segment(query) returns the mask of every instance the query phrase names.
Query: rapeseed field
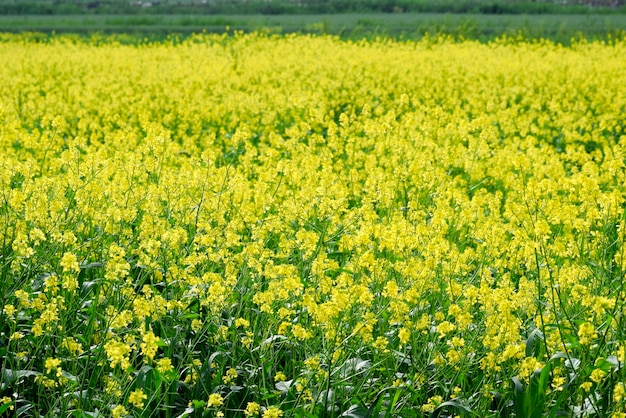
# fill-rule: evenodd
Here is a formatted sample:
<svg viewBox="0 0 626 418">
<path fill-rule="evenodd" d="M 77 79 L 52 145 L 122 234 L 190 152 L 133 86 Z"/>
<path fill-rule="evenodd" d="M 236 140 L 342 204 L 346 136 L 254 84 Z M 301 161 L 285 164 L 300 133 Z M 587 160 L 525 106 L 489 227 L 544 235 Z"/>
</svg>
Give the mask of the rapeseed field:
<svg viewBox="0 0 626 418">
<path fill-rule="evenodd" d="M 158 41 L 112 37 L 0 35 L 0 414 L 27 417 L 328 417 L 517 416 L 626 417 L 624 288 L 626 221 L 626 41 L 575 42 L 570 46 L 513 38 L 484 43 L 429 37 L 416 42 L 382 39 L 351 41 L 325 36 L 230 33 Z"/>
</svg>

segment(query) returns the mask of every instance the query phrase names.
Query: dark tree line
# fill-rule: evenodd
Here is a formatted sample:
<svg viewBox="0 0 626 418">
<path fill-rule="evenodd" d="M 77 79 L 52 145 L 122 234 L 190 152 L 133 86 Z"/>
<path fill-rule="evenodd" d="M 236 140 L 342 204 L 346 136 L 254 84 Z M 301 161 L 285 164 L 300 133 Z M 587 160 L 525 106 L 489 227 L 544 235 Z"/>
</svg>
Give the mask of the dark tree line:
<svg viewBox="0 0 626 418">
<path fill-rule="evenodd" d="M 315 14 L 361 12 L 395 13 L 410 12 L 455 13 L 510 14 L 569 13 L 591 13 L 595 12 L 614 13 L 626 13 L 625 0 L 572 0 L 567 2 L 528 0 L 195 0 L 191 1 L 175 0 L 0 0 L 0 14 L 22 15 L 103 14 L 266 14 Z"/>
</svg>

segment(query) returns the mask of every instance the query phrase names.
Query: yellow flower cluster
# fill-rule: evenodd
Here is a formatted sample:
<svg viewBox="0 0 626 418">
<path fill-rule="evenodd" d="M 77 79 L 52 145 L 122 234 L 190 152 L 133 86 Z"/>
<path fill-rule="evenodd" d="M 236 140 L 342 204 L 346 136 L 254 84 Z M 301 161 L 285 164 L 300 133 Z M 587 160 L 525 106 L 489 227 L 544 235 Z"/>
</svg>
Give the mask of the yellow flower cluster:
<svg viewBox="0 0 626 418">
<path fill-rule="evenodd" d="M 278 390 L 293 391 L 286 376 L 294 379 L 298 399 L 313 411 L 317 402 L 347 408 L 351 388 L 374 393 L 392 386 L 412 400 L 397 403 L 431 412 L 450 399 L 481 402 L 466 382 L 479 374 L 477 394 L 517 377 L 525 384 L 545 367 L 560 367 L 551 386 L 579 392 L 562 406 L 573 409 L 594 385 L 613 395 L 609 413 L 623 410 L 624 388 L 613 363 L 594 369 L 593 361 L 600 357 L 624 362 L 624 304 L 626 168 L 626 42 L 575 42 L 570 48 L 548 42 L 504 39 L 489 43 L 427 38 L 416 43 L 390 40 L 349 41 L 323 36 L 254 34 L 196 35 L 158 42 L 59 36 L 40 41 L 28 35 L 0 35 L 0 232 L 1 304 L 0 346 L 8 346 L 3 365 L 28 361 L 51 392 L 69 384 L 94 393 L 93 410 L 110 408 L 113 416 L 123 416 L 171 390 L 140 385 L 181 378 L 178 405 L 188 405 L 192 395 L 204 391 L 205 406 L 248 416 L 282 417 Z M 227 396 L 236 383 L 254 390 L 269 385 L 256 399 Z M 333 378 L 342 382 L 331 394 Z M 84 363 L 97 357 L 98 367 Z"/>
</svg>

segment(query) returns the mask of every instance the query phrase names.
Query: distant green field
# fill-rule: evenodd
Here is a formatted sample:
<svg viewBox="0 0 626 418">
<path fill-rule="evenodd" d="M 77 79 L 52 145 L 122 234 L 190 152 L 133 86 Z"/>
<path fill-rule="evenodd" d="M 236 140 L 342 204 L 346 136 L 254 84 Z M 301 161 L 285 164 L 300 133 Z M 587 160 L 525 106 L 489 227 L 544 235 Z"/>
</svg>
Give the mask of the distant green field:
<svg viewBox="0 0 626 418">
<path fill-rule="evenodd" d="M 229 30 L 256 31 L 266 30 L 278 33 L 302 32 L 309 33 L 327 33 L 350 37 L 374 36 L 378 35 L 411 38 L 418 38 L 426 34 L 443 33 L 461 37 L 485 40 L 506 34 L 521 34 L 533 38 L 546 38 L 561 42 L 568 42 L 573 37 L 597 38 L 622 32 L 626 29 L 626 15 L 491 15 L 469 14 L 421 14 L 415 13 L 393 14 L 374 13 L 317 15 L 106 15 L 0 16 L 0 31 L 16 32 L 31 31 L 43 32 L 112 33 L 139 33 L 162 35 L 171 33 L 218 32 Z"/>
</svg>

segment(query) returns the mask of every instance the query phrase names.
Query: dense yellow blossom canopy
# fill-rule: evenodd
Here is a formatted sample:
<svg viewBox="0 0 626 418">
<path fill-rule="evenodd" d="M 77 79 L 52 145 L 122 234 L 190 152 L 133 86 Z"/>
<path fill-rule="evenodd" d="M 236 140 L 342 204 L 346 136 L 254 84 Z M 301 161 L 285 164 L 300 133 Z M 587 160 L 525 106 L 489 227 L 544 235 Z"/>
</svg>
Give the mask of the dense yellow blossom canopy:
<svg viewBox="0 0 626 418">
<path fill-rule="evenodd" d="M 545 41 L 503 39 L 489 43 L 432 38 L 410 43 L 385 39 L 345 41 L 330 36 L 197 35 L 160 42 L 99 37 L 0 35 L 0 286 L 0 352 L 2 405 L 30 406 L 42 414 L 106 410 L 117 416 L 141 413 L 141 409 L 236 416 L 285 416 L 389 408 L 390 416 L 415 416 L 444 408 L 481 416 L 514 403 L 517 414 L 525 413 L 522 393 L 538 385 L 542 397 L 527 402 L 581 414 L 602 404 L 606 413 L 624 413 L 624 275 L 626 115 L 626 42 L 579 42 L 567 47 Z"/>
</svg>

